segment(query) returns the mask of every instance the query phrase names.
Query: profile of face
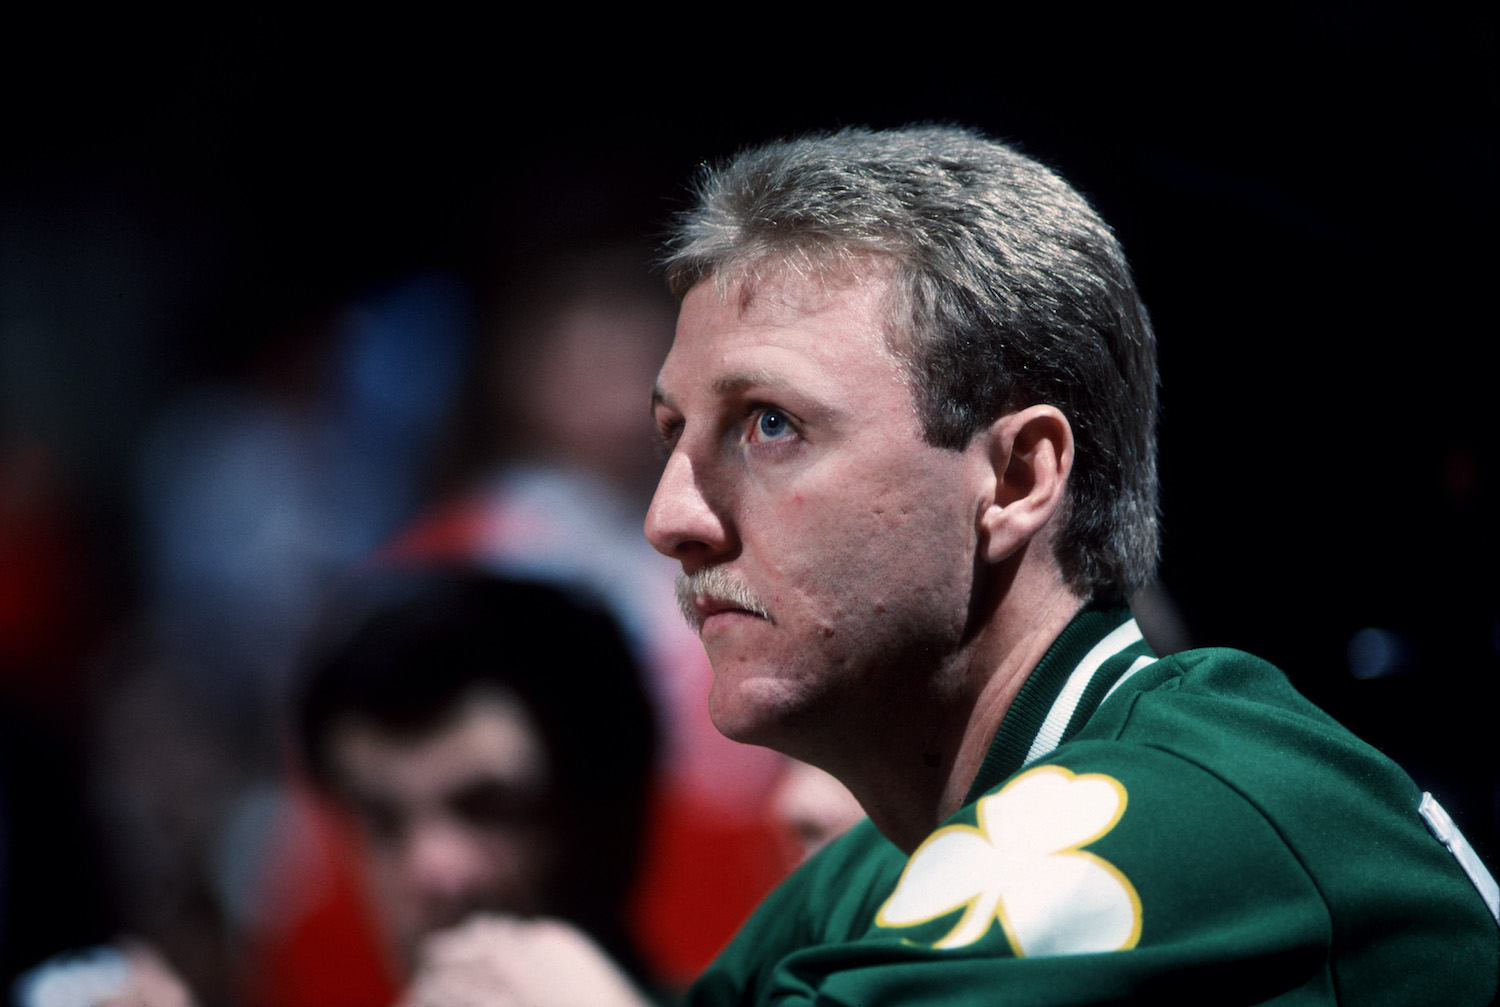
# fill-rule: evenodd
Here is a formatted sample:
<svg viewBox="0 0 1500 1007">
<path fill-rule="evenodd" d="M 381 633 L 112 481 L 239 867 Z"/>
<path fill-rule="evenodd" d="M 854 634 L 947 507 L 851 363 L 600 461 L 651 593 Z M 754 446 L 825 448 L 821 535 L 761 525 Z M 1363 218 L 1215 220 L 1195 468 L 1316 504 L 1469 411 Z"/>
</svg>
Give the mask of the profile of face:
<svg viewBox="0 0 1500 1007">
<path fill-rule="evenodd" d="M 889 345 L 883 305 L 889 284 L 877 262 L 855 272 L 819 276 L 784 271 L 721 291 L 712 278 L 699 283 L 684 298 L 672 347 L 659 374 L 653 398 L 654 416 L 668 455 L 646 522 L 647 536 L 659 551 L 681 562 L 680 599 L 715 669 L 709 709 L 720 732 L 818 763 L 816 746 L 854 730 L 869 731 L 870 715 L 887 716 L 915 662 L 928 668 L 962 644 L 975 572 L 978 512 L 994 477 L 983 447 L 947 450 L 925 442 L 905 363 Z"/>
<path fill-rule="evenodd" d="M 531 913 L 544 910 L 556 870 L 554 832 L 549 802 L 552 767 L 535 719 L 517 695 L 488 685 L 470 693 L 433 729 L 422 734 L 394 733 L 364 718 L 349 716 L 333 724 L 329 752 L 341 801 L 350 811 L 365 847 L 367 885 L 399 965 L 409 970 L 421 938 L 481 910 Z"/>
</svg>

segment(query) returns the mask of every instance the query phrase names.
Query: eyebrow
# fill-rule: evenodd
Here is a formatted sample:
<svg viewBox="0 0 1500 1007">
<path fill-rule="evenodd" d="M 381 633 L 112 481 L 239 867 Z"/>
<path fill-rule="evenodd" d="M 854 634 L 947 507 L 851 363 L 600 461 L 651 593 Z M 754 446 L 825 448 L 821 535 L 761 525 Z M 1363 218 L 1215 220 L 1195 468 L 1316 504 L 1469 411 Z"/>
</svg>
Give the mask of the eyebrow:
<svg viewBox="0 0 1500 1007">
<path fill-rule="evenodd" d="M 786 385 L 785 379 L 771 371 L 763 369 L 751 369 L 728 373 L 715 378 L 711 384 L 712 390 L 719 394 L 734 394 L 753 387 L 761 387 L 780 388 Z M 659 384 L 654 384 L 651 396 L 651 408 L 653 412 L 658 405 L 665 404 L 670 406 L 669 397 Z"/>
<path fill-rule="evenodd" d="M 715 379 L 712 384 L 713 390 L 719 393 L 736 393 L 752 387 L 765 386 L 779 388 L 785 386 L 785 380 L 780 376 L 770 371 L 762 369 L 753 369 L 723 375 Z"/>
</svg>

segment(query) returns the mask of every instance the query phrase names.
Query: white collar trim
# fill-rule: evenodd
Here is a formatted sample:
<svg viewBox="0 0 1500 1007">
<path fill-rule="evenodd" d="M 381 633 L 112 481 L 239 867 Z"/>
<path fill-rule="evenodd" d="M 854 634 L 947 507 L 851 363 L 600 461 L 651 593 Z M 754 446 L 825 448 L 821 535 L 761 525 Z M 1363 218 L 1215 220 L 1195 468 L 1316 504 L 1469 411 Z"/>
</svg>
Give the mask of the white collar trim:
<svg viewBox="0 0 1500 1007">
<path fill-rule="evenodd" d="M 1084 657 L 1072 672 L 1049 711 L 1026 756 L 1023 764 L 1028 764 L 1049 753 L 1057 747 L 1092 677 L 1105 662 L 1142 639 L 1142 633 L 1136 621 L 1131 618 L 1106 635 Z M 1132 674 L 1139 669 L 1135 664 L 1127 674 Z M 1149 665 L 1154 659 L 1144 659 Z"/>
</svg>

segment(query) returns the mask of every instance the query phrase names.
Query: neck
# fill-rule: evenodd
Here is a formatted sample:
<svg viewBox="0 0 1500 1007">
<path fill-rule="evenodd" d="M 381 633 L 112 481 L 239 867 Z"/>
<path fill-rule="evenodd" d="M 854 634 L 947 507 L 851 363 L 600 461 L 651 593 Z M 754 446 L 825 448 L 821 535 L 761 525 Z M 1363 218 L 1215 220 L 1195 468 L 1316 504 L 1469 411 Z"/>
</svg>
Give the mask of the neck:
<svg viewBox="0 0 1500 1007">
<path fill-rule="evenodd" d="M 1011 583 L 978 634 L 942 667 L 916 676 L 912 694 L 882 705 L 888 716 L 860 732 L 868 743 L 855 753 L 845 748 L 840 764 L 819 763 L 848 786 L 882 834 L 909 854 L 948 817 L 958 811 L 1013 700 L 1050 645 L 1084 604 L 1054 576 L 1049 583 Z"/>
</svg>

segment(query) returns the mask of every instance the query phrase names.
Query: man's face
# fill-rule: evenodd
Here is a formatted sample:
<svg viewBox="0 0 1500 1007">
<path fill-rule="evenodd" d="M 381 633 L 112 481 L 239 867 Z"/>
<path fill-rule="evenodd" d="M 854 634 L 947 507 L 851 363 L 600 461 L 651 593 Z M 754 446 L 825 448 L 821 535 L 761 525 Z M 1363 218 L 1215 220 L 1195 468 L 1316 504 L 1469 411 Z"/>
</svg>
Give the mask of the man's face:
<svg viewBox="0 0 1500 1007">
<path fill-rule="evenodd" d="M 390 733 L 366 719 L 350 717 L 334 724 L 330 747 L 340 795 L 352 812 L 367 848 L 369 886 L 398 958 L 409 967 L 420 939 L 431 932 L 457 923 L 474 911 L 488 910 L 527 913 L 544 909 L 554 870 L 552 835 L 547 812 L 550 766 L 541 737 L 527 709 L 511 693 L 490 689 L 471 693 L 436 730 L 417 736 Z"/>
<path fill-rule="evenodd" d="M 658 378 L 653 404 L 657 426 L 670 452 L 645 525 L 656 549 L 680 562 L 691 581 L 683 599 L 715 669 L 709 709 L 718 728 L 733 739 L 767 745 L 816 761 L 817 744 L 836 744 L 842 730 L 870 730 L 919 681 L 933 677 L 961 643 L 973 584 L 979 509 L 987 470 L 982 450 L 948 451 L 926 444 L 903 364 L 887 345 L 880 309 L 889 284 L 874 263 L 860 276 L 825 278 L 786 274 L 757 282 L 749 298 L 734 284 L 723 299 L 711 280 L 700 283 L 684 298 L 674 343 Z"/>
</svg>

